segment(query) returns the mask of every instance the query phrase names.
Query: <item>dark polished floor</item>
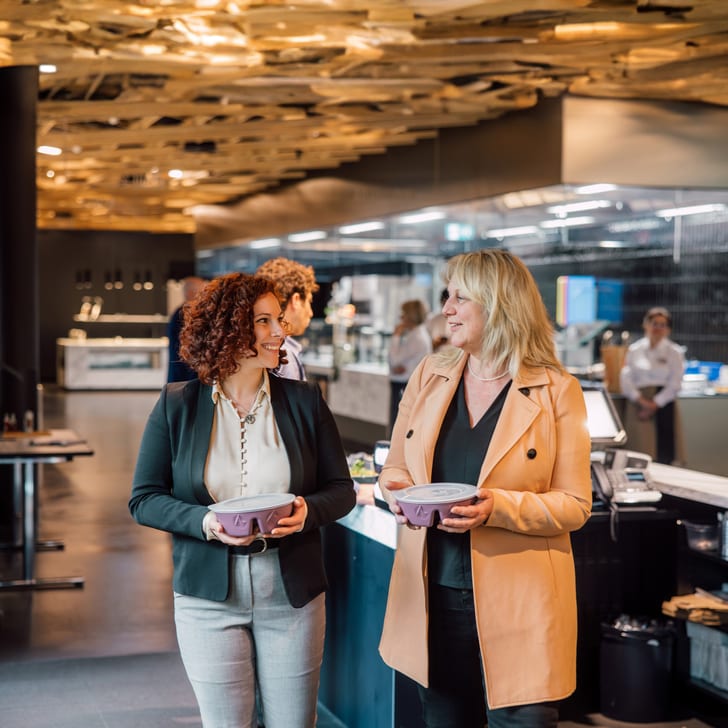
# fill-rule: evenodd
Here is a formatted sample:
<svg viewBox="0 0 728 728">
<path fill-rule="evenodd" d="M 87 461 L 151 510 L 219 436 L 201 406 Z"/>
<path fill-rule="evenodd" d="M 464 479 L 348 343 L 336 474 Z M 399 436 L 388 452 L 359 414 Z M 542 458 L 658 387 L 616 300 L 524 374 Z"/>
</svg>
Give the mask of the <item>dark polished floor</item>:
<svg viewBox="0 0 728 728">
<path fill-rule="evenodd" d="M 137 526 L 130 518 L 127 508 L 131 477 L 145 420 L 157 396 L 154 392 L 76 392 L 68 394 L 50 388 L 45 395 L 45 428 L 68 427 L 89 441 L 95 455 L 56 465 L 42 465 L 38 535 L 40 539 L 62 539 L 66 547 L 61 551 L 39 551 L 35 560 L 38 577 L 82 576 L 86 581 L 82 589 L 0 592 L 0 659 L 24 660 L 160 652 L 176 649 L 172 613 L 170 538 L 164 533 Z M 5 555 L 2 571 L 20 573 L 19 555 Z"/>
<path fill-rule="evenodd" d="M 34 673 L 32 665 L 53 664 L 80 658 L 95 666 L 98 658 L 137 657 L 143 660 L 177 651 L 172 612 L 170 539 L 166 534 L 135 525 L 128 513 L 127 504 L 133 468 L 146 417 L 156 399 L 156 392 L 64 392 L 51 387 L 45 394 L 45 427 L 68 427 L 89 441 L 95 454 L 66 463 L 43 466 L 39 500 L 39 539 L 61 539 L 66 547 L 59 551 L 40 551 L 37 556 L 37 577 L 83 576 L 84 588 L 40 591 L 0 591 L 0 671 L 6 683 L 17 671 L 20 689 L 29 690 L 25 675 Z M 10 697 L 12 689 L 0 690 L 0 712 L 9 706 L 18 711 L 18 726 L 66 726 L 67 722 L 22 720 L 25 714 Z M 21 566 L 18 553 L 0 552 L 0 578 L 18 578 Z M 562 727 L 635 725 L 606 720 L 603 716 L 592 715 L 579 722 L 563 721 Z M 93 721 L 76 720 L 75 727 L 128 725 L 97 716 Z M 78 689 L 70 674 L 53 676 L 54 690 L 63 696 L 65 679 L 69 679 L 69 689 Z M 702 728 L 708 725 L 690 717 L 663 726 Z M 143 728 L 160 725 L 176 725 L 170 709 L 169 721 L 133 723 Z M 336 725 L 322 716 L 318 728 Z M 186 725 L 200 725 L 186 717 Z M 170 676 L 159 674 L 160 684 Z"/>
</svg>

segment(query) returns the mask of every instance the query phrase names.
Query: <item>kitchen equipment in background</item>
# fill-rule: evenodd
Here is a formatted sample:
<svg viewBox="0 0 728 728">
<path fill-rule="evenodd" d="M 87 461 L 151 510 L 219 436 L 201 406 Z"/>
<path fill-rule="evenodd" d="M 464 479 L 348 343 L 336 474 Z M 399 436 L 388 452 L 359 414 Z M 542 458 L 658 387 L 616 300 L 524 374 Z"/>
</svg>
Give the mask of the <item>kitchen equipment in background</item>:
<svg viewBox="0 0 728 728">
<path fill-rule="evenodd" d="M 718 522 L 706 524 L 682 520 L 681 523 L 685 527 L 688 545 L 690 549 L 698 551 L 718 551 L 720 535 Z"/>
</svg>

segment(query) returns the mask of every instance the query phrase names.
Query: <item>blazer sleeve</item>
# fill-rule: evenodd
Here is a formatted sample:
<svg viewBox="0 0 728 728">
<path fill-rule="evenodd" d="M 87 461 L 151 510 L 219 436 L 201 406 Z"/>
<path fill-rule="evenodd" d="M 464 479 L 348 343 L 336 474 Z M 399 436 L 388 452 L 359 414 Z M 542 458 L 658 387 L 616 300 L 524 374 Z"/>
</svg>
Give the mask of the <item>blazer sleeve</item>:
<svg viewBox="0 0 728 728">
<path fill-rule="evenodd" d="M 164 388 L 148 419 L 142 438 L 134 474 L 129 509 L 132 516 L 139 524 L 182 535 L 205 540 L 202 521 L 208 510 L 207 506 L 182 500 L 179 493 L 173 494 L 173 463 L 175 450 L 180 446 L 175 442 L 170 424 L 171 413 L 181 406 L 182 389 L 178 387 L 174 389 Z"/>
</svg>

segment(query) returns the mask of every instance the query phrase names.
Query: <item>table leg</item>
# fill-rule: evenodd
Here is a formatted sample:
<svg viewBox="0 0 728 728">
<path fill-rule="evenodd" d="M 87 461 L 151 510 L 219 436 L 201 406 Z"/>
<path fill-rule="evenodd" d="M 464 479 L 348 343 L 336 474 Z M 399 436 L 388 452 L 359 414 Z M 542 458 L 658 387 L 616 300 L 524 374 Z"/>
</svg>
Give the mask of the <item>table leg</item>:
<svg viewBox="0 0 728 728">
<path fill-rule="evenodd" d="M 35 510 L 35 464 L 31 461 L 26 461 L 14 464 L 14 481 L 15 493 L 22 489 L 23 517 L 22 537 L 23 541 L 23 578 L 18 580 L 0 581 L 0 590 L 7 589 L 45 589 L 78 588 L 83 586 L 85 580 L 81 577 L 67 577 L 38 579 L 34 578 L 35 568 L 35 553 L 36 549 L 35 528 L 36 517 Z"/>
<path fill-rule="evenodd" d="M 23 465 L 23 535 L 23 576 L 25 580 L 33 580 L 35 561 L 35 492 L 34 465 L 26 461 Z"/>
</svg>

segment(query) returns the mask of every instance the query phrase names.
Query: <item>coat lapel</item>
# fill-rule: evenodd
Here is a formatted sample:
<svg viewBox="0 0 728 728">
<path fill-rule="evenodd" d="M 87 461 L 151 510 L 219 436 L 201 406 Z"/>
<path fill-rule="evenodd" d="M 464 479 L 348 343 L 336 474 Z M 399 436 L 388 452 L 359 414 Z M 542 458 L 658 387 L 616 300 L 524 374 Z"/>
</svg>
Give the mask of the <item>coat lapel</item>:
<svg viewBox="0 0 728 728">
<path fill-rule="evenodd" d="M 480 472 L 479 483 L 483 482 L 488 476 L 494 467 L 519 440 L 532 424 L 542 409 L 533 396 L 532 388 L 546 385 L 549 381 L 544 369 L 538 370 L 522 370 L 514 380 L 507 396 Z"/>
</svg>

